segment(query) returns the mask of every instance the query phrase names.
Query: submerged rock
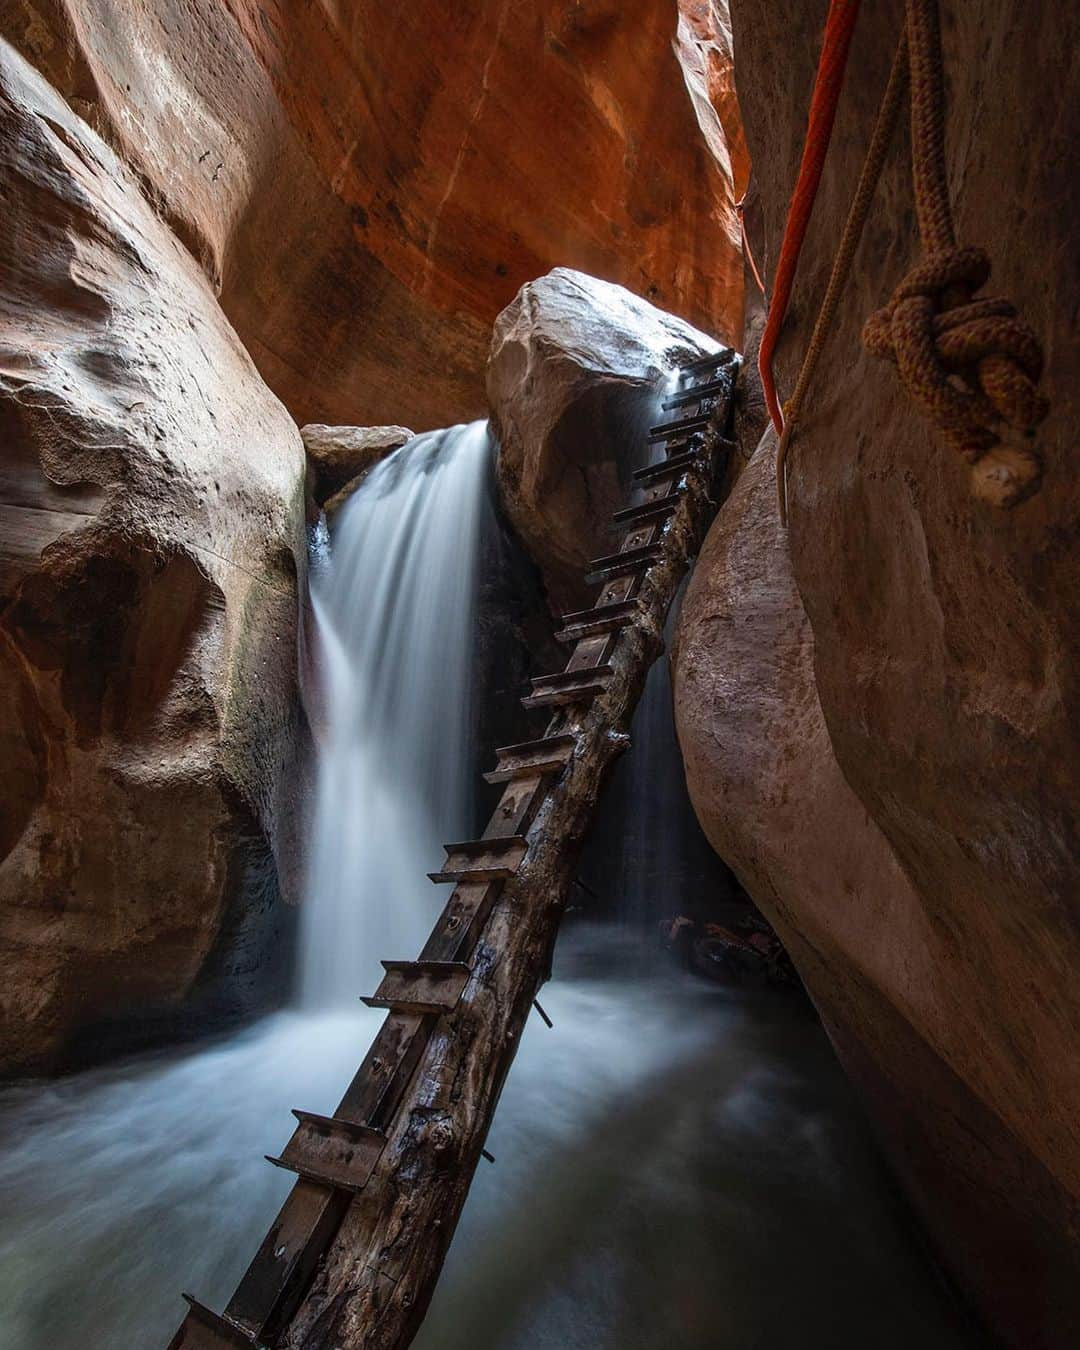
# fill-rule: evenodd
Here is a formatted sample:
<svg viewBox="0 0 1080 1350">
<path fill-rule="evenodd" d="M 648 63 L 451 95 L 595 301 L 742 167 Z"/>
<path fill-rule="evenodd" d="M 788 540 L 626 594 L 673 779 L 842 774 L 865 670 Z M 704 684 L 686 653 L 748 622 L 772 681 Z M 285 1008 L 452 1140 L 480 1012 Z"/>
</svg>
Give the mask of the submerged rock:
<svg viewBox="0 0 1080 1350">
<path fill-rule="evenodd" d="M 501 499 L 511 521 L 542 570 L 553 607 L 571 608 L 587 594 L 582 578 L 583 565 L 605 551 L 611 528 L 611 513 L 624 504 L 632 469 L 645 462 L 647 426 L 661 419 L 659 394 L 677 367 L 718 348 L 716 341 L 616 285 L 560 267 L 524 287 L 496 322 L 486 376 L 492 424 L 499 446 L 497 473 Z"/>
<path fill-rule="evenodd" d="M 5 976 L 0 998 L 0 1069 L 26 1071 L 56 1066 L 93 1027 L 127 1028 L 154 1015 L 158 1026 L 246 1005 L 258 997 L 255 977 L 280 922 L 278 887 L 290 888 L 290 798 L 295 801 L 297 572 L 303 567 L 303 447 L 292 419 L 261 380 L 197 264 L 146 203 L 134 178 L 108 147 L 10 46 L 0 43 L 0 175 L 12 243 L 0 305 L 5 338 L 0 383 L 5 489 L 2 517 L 0 676 L 5 712 L 0 779 L 0 942 Z"/>
</svg>

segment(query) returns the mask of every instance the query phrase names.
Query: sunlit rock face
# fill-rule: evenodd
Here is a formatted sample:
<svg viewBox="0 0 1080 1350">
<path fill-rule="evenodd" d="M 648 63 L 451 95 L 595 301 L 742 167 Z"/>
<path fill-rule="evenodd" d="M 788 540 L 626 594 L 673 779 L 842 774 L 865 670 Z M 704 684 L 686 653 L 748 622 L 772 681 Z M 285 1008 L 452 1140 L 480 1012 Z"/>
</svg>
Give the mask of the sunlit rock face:
<svg viewBox="0 0 1080 1350">
<path fill-rule="evenodd" d="M 0 1071 L 48 1069 L 75 1053 L 71 1041 L 87 1028 L 224 1001 L 242 1005 L 280 916 L 277 890 L 290 887 L 286 786 L 295 801 L 296 577 L 302 554 L 304 452 L 296 426 L 263 382 L 219 308 L 203 271 L 150 209 L 128 169 L 9 46 L 0 43 L 0 177 L 12 244 L 0 293 L 3 500 L 0 504 L 0 680 L 5 708 L 0 779 L 0 944 L 5 975 L 0 996 Z"/>
<path fill-rule="evenodd" d="M 987 293 L 1012 297 L 1043 339 L 1052 410 L 1038 437 L 1048 471 L 1042 492 L 1008 513 L 973 500 L 969 467 L 930 431 L 888 368 L 865 354 L 859 329 L 918 256 L 906 136 L 898 135 L 793 449 L 786 551 L 805 614 L 789 595 L 787 631 L 760 612 L 784 558 L 741 498 L 725 506 L 699 564 L 679 635 L 678 717 L 697 807 L 712 838 L 738 847 L 740 876 L 786 932 L 811 991 L 944 1261 L 1000 1336 L 1024 1350 L 1073 1345 L 1079 1320 L 1076 1220 L 1080 1180 L 1080 1111 L 1077 894 L 1078 700 L 1076 407 L 1077 183 L 1070 164 L 1080 110 L 1065 99 L 1078 21 L 1054 6 L 943 5 L 949 175 L 960 239 L 987 247 L 996 269 Z M 752 242 L 767 271 L 774 264 L 801 151 L 826 2 L 732 0 L 738 90 L 765 228 Z M 776 365 L 781 396 L 790 395 L 832 261 L 902 23 L 900 4 L 862 8 L 830 153 Z M 756 765 L 760 739 L 771 741 L 764 780 L 746 782 L 737 763 L 740 747 Z M 819 851 L 860 866 L 821 880 Z M 806 705 L 819 706 L 829 744 L 814 758 L 823 723 L 807 728 Z M 735 543 L 744 530 L 758 536 L 753 570 Z M 838 799 L 834 764 L 850 791 Z M 803 860 L 795 875 L 784 853 Z"/>
<path fill-rule="evenodd" d="M 290 0 L 102 0 L 9 0 L 0 6 L 2 30 L 127 160 L 221 292 L 221 303 L 264 376 L 301 423 L 444 425 L 483 414 L 483 368 L 492 322 L 523 283 L 561 263 L 619 282 L 707 330 L 731 337 L 738 329 L 742 288 L 730 169 L 702 135 L 675 48 L 678 8 L 642 0 L 550 0 L 528 7 L 495 0 L 436 6 L 365 0 L 347 6 L 294 3 Z"/>
<path fill-rule="evenodd" d="M 496 321 L 487 371 L 487 385 L 492 425 L 499 447 L 497 471 L 501 499 L 513 525 L 542 570 L 553 607 L 571 608 L 591 594 L 582 581 L 584 564 L 609 550 L 612 513 L 625 503 L 632 469 L 646 462 L 646 436 L 650 424 L 661 420 L 661 392 L 677 367 L 718 347 L 711 338 L 619 287 L 567 269 L 558 269 L 526 286 Z"/>
</svg>

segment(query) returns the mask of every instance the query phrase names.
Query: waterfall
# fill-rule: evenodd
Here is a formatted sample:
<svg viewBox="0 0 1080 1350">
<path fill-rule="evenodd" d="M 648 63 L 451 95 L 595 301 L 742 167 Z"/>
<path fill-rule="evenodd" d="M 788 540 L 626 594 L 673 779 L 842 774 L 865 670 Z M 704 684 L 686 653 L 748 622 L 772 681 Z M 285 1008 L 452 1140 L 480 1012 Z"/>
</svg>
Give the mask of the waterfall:
<svg viewBox="0 0 1080 1350">
<path fill-rule="evenodd" d="M 330 553 L 318 555 L 310 583 L 319 658 L 307 699 L 319 746 L 319 768 L 301 935 L 300 991 L 306 1007 L 344 1005 L 377 981 L 380 957 L 413 958 L 428 933 L 439 900 L 425 874 L 442 860 L 441 844 L 466 835 L 473 766 L 469 743 L 472 655 L 482 486 L 489 457 L 487 423 L 481 422 L 419 436 L 377 466 L 340 512 Z"/>
</svg>

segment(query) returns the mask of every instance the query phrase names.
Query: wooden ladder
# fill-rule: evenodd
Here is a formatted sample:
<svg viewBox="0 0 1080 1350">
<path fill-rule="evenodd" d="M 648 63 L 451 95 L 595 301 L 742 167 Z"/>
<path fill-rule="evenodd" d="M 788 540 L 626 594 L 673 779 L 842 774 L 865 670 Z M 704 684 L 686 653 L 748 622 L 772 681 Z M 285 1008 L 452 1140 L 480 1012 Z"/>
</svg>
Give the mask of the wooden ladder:
<svg viewBox="0 0 1080 1350">
<path fill-rule="evenodd" d="M 649 443 L 665 443 L 666 457 L 634 474 L 634 501 L 613 518 L 622 535 L 619 549 L 590 563 L 589 578 L 603 584 L 592 608 L 565 615 L 557 638 L 572 647 L 565 671 L 533 679 L 524 706 L 552 710 L 544 737 L 500 749 L 487 780 L 504 788 L 482 838 L 446 845 L 446 861 L 432 881 L 454 885 L 448 901 L 417 961 L 386 961 L 384 977 L 368 1004 L 388 1014 L 332 1118 L 296 1110 L 297 1129 L 274 1163 L 298 1178 L 222 1315 L 184 1294 L 190 1308 L 169 1350 L 235 1350 L 240 1347 L 363 1345 L 381 1350 L 402 1350 L 420 1325 L 452 1236 L 525 1021 L 550 968 L 552 950 L 578 853 L 610 763 L 627 745 L 630 722 L 650 665 L 661 652 L 666 614 L 715 511 L 709 492 L 731 443 L 726 440 L 739 357 L 727 348 L 683 370 L 681 387 L 663 406 L 697 411 L 649 432 Z"/>
</svg>

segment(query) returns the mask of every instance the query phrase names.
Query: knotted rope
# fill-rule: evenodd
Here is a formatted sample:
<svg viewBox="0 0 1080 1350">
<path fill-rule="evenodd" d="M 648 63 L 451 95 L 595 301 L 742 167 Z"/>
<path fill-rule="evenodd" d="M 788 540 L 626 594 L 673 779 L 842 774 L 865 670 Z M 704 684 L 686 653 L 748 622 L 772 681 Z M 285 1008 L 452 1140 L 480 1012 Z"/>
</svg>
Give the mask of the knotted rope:
<svg viewBox="0 0 1080 1350">
<path fill-rule="evenodd" d="M 945 102 L 937 0 L 906 0 L 906 23 L 825 296 L 784 423 L 776 407 L 773 420 L 782 433 L 776 468 L 781 516 L 786 521 L 786 464 L 794 428 L 847 278 L 884 160 L 909 74 L 911 89 L 912 173 L 917 217 L 924 258 L 900 283 L 887 305 L 869 317 L 862 335 L 870 353 L 894 361 L 907 391 L 951 445 L 973 463 L 973 489 L 978 497 L 1000 508 L 1015 505 L 1039 489 L 1042 475 L 1040 460 L 1031 448 L 1001 442 L 1006 428 L 1030 438 L 1048 410 L 1048 401 L 1036 388 L 1044 364 L 1038 338 L 1007 300 L 973 298 L 990 274 L 990 261 L 981 249 L 957 246 L 947 185 L 944 146 Z"/>
<path fill-rule="evenodd" d="M 1030 448 L 1003 444 L 1000 433 L 1006 428 L 1030 438 L 1049 410 L 1048 400 L 1036 389 L 1044 362 L 1038 338 L 1007 300 L 972 298 L 990 277 L 990 261 L 983 249 L 957 246 L 947 185 L 944 142 L 944 86 L 937 0 L 906 0 L 906 27 L 911 79 L 912 171 L 917 219 L 925 258 L 904 277 L 886 306 L 869 316 L 862 335 L 870 353 L 895 362 L 906 390 L 951 445 L 973 463 L 973 490 L 979 498 L 1001 508 L 1015 505 L 1039 489 L 1042 473 L 1040 460 Z"/>
</svg>

